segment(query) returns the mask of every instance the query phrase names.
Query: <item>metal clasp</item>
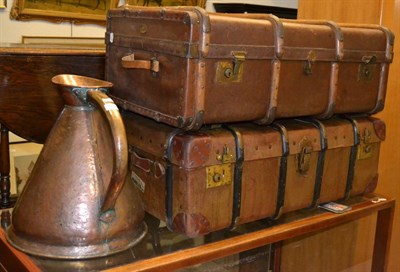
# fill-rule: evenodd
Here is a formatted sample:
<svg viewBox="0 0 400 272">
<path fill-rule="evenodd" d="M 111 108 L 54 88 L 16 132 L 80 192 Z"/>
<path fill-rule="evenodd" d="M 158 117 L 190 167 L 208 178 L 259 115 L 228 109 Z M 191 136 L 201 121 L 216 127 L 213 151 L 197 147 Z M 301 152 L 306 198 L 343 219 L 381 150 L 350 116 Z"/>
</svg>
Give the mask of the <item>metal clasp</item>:
<svg viewBox="0 0 400 272">
<path fill-rule="evenodd" d="M 364 131 L 363 136 L 362 134 L 360 144 L 358 147 L 358 153 L 357 157 L 359 160 L 364 159 L 366 159 L 372 157 L 372 153 L 371 136 L 372 136 L 371 131 L 367 128 L 365 128 Z"/>
<path fill-rule="evenodd" d="M 238 75 L 241 70 L 243 62 L 244 62 L 246 57 L 246 53 L 244 52 L 232 52 L 233 58 L 233 75 L 236 76 Z"/>
<path fill-rule="evenodd" d="M 375 69 L 376 65 L 376 56 L 365 56 L 362 58 L 362 62 L 359 67 L 359 75 L 358 80 L 369 81 L 371 81 L 373 78 L 373 73 Z"/>
<path fill-rule="evenodd" d="M 312 67 L 316 59 L 316 56 L 314 51 L 310 51 L 308 55 L 307 59 L 304 64 L 303 71 L 305 75 L 311 75 L 312 73 Z"/>
<path fill-rule="evenodd" d="M 310 167 L 311 157 L 313 150 L 312 142 L 305 138 L 300 142 L 301 151 L 297 154 L 296 159 L 297 172 L 303 175 L 306 175 Z"/>
<path fill-rule="evenodd" d="M 225 145 L 223 149 L 223 153 L 222 154 L 218 154 L 217 156 L 217 160 L 218 160 L 225 164 L 225 163 L 229 163 L 231 162 L 232 154 L 229 154 L 229 148 Z"/>
<path fill-rule="evenodd" d="M 217 73 L 217 81 L 222 82 L 239 82 L 242 80 L 243 70 L 243 64 L 246 58 L 246 52 L 238 51 L 233 51 L 232 54 L 232 62 L 218 62 Z"/>
<path fill-rule="evenodd" d="M 231 168 L 231 167 L 232 154 L 229 153 L 229 148 L 225 145 L 222 154 L 217 154 L 217 155 L 216 159 L 222 163 L 222 164 L 218 165 L 214 165 L 207 167 L 206 166 L 207 180 L 206 188 L 212 188 L 230 184 L 232 179 Z"/>
</svg>

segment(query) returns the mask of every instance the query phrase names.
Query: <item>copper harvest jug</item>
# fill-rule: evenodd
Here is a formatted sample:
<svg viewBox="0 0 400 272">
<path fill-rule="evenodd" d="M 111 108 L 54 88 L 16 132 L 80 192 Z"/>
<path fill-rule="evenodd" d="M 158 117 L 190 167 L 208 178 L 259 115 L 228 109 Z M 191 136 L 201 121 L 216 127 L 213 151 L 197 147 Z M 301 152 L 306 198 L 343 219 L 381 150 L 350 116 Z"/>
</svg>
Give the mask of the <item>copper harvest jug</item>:
<svg viewBox="0 0 400 272">
<path fill-rule="evenodd" d="M 65 102 L 65 106 L 49 135 L 29 178 L 16 204 L 12 214 L 12 223 L 7 232 L 7 237 L 10 243 L 17 248 L 30 254 L 55 258 L 78 259 L 104 256 L 124 250 L 138 243 L 148 230 L 144 222 L 144 209 L 134 186 L 130 179 L 126 180 L 128 163 L 128 150 L 125 129 L 117 107 L 105 93 L 113 85 L 109 82 L 75 75 L 57 75 L 51 81 L 56 84 L 61 95 Z"/>
</svg>

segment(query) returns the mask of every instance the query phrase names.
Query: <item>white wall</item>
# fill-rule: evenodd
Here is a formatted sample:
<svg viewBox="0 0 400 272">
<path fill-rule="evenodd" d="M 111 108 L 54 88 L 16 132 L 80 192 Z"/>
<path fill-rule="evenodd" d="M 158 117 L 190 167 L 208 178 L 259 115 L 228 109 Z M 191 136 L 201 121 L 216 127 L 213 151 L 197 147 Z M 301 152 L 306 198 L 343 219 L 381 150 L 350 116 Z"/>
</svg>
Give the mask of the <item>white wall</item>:
<svg viewBox="0 0 400 272">
<path fill-rule="evenodd" d="M 21 43 L 21 36 L 54 36 L 61 37 L 59 36 L 68 37 L 104 37 L 105 27 L 93 24 L 77 25 L 68 22 L 60 23 L 56 23 L 38 20 L 32 21 L 18 21 L 10 19 L 10 13 L 14 0 L 7 0 L 7 9 L 0 9 L 0 42 L 17 43 Z"/>
<path fill-rule="evenodd" d="M 297 9 L 298 5 L 298 0 L 207 0 L 206 3 L 206 9 L 210 11 L 215 11 L 214 7 L 213 6 L 214 3 L 244 3 L 258 5 L 272 6 L 286 8 L 290 8 Z"/>
<path fill-rule="evenodd" d="M 11 20 L 9 15 L 13 5 L 14 0 L 7 0 L 7 9 L 0 9 L 0 42 L 17 43 L 21 43 L 21 36 L 54 36 L 61 37 L 59 36 L 68 37 L 104 37 L 105 27 L 93 24 L 76 25 L 67 22 L 63 23 L 56 23 L 38 20 L 32 21 L 21 21 Z M 214 11 L 212 3 L 224 3 L 222 2 L 231 3 L 246 2 L 254 4 L 277 6 L 282 7 L 297 8 L 297 4 L 298 0 L 207 0 L 206 5 L 207 10 Z M 126 1 L 122 0 L 118 2 L 122 4 Z"/>
</svg>

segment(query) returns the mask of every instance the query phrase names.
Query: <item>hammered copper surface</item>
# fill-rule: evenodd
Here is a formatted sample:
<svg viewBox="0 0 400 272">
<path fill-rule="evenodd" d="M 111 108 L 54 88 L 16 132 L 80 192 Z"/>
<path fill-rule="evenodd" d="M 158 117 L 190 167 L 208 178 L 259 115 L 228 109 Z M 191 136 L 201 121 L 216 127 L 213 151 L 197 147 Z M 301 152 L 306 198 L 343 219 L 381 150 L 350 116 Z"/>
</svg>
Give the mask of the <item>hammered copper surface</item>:
<svg viewBox="0 0 400 272">
<path fill-rule="evenodd" d="M 52 130 L 35 165 L 31 175 L 13 211 L 12 224 L 7 233 L 10 243 L 21 250 L 32 254 L 55 258 L 81 259 L 107 255 L 126 249 L 138 242 L 145 233 L 145 226 L 142 222 L 144 211 L 132 183 L 126 180 L 128 152 L 124 126 L 116 106 L 102 91 L 111 87 L 111 83 L 79 76 L 61 75 L 52 79 L 57 85 L 66 105 Z"/>
</svg>

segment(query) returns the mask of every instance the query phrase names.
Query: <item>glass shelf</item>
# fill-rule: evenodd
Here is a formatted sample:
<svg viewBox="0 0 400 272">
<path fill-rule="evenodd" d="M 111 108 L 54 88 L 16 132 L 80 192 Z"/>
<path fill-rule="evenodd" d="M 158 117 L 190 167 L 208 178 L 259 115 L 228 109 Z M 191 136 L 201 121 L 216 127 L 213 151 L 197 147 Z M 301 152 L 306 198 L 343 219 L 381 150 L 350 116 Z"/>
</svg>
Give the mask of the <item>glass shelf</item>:
<svg viewBox="0 0 400 272">
<path fill-rule="evenodd" d="M 377 227 L 375 245 L 373 265 L 382 265 L 385 261 L 384 255 L 387 253 L 393 214 L 394 200 L 390 199 L 376 203 L 372 201 L 378 197 L 375 193 L 364 197 L 354 197 L 341 203 L 352 206 L 351 210 L 341 214 L 336 214 L 319 209 L 303 210 L 285 214 L 275 221 L 263 220 L 241 225 L 231 230 L 222 230 L 203 236 L 191 238 L 169 231 L 163 223 L 151 216 L 146 216 L 146 222 L 148 226 L 148 232 L 144 239 L 136 246 L 118 254 L 100 258 L 83 260 L 57 260 L 24 255 L 41 271 L 96 271 L 100 270 L 121 271 L 146 271 L 158 268 L 160 272 L 181 269 L 178 271 L 237 271 L 251 266 L 254 272 L 257 266 L 264 271 L 272 270 L 276 261 L 274 257 L 274 243 L 309 233 L 315 232 L 358 219 L 374 212 L 378 213 Z M 3 210 L 2 214 L 2 226 L 7 225 L 7 216 L 3 216 L 8 210 Z M 4 236 L 4 230 L 0 234 Z"/>
</svg>

